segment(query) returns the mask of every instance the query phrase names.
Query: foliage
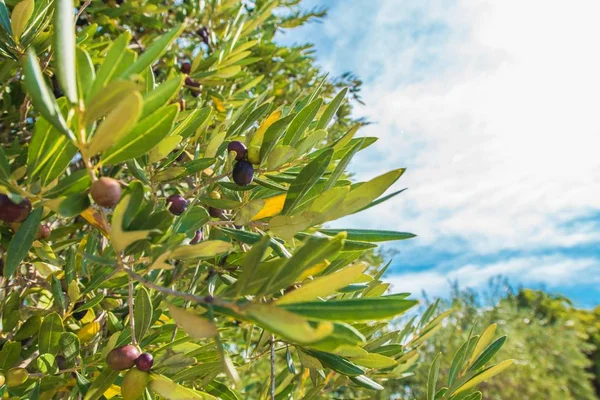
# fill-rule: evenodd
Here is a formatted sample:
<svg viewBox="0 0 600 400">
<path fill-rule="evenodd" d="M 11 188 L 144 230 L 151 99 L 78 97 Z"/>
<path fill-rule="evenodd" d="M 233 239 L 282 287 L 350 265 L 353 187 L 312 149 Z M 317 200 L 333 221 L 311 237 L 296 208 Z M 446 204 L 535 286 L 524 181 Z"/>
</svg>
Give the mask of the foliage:
<svg viewBox="0 0 600 400">
<path fill-rule="evenodd" d="M 347 96 L 359 100 L 360 81 L 350 73 L 331 81 L 314 66 L 307 46 L 284 48 L 273 42 L 277 29 L 296 26 L 323 14 L 321 10 L 296 14 L 295 2 L 280 3 L 293 9 L 287 15 L 275 1 L 240 2 L 231 0 L 167 4 L 153 0 L 88 2 L 75 6 L 70 0 L 0 1 L 2 106 L 0 188 L 8 221 L 0 227 L 3 262 L 1 379 L 7 378 L 1 390 L 12 398 L 162 398 L 169 399 L 304 398 L 352 396 L 383 389 L 379 383 L 403 379 L 416 364 L 416 351 L 438 329 L 442 320 L 428 310 L 419 322 L 382 333 L 389 320 L 408 311 L 418 303 L 406 294 L 385 295 L 389 286 L 380 279 L 387 266 L 366 264 L 378 242 L 413 238 L 406 232 L 322 229 L 322 224 L 371 207 L 394 196 L 381 197 L 405 170 L 395 169 L 367 182 L 351 183 L 345 170 L 352 157 L 377 139 L 354 137 L 363 122 L 351 120 Z M 487 368 L 488 356 L 462 377 L 461 385 L 472 386 Z"/>
<path fill-rule="evenodd" d="M 526 399 L 596 399 L 600 398 L 594 391 L 593 381 L 597 382 L 598 374 L 594 371 L 597 354 L 593 337 L 598 334 L 598 309 L 592 311 L 574 308 L 566 298 L 524 288 L 516 292 L 509 288 L 507 292 L 498 297 L 494 294 L 485 301 L 486 293 L 477 293 L 469 290 L 461 291 L 455 290 L 450 306 L 454 310 L 444 325 L 422 350 L 425 361 L 434 360 L 439 350 L 443 351 L 442 364 L 448 364 L 452 355 L 458 352 L 462 342 L 469 336 L 473 325 L 484 326 L 494 323 L 496 335 L 507 335 L 510 339 L 498 353 L 498 357 L 514 359 L 515 365 L 491 381 L 479 386 L 484 398 L 493 399 L 521 398 Z M 394 386 L 385 387 L 391 392 L 402 393 L 401 399 L 419 399 L 425 396 L 424 389 L 430 372 L 424 367 L 420 367 L 404 387 Z M 441 369 L 440 376 L 448 376 L 448 369 Z M 493 293 L 500 293 L 495 283 Z"/>
</svg>

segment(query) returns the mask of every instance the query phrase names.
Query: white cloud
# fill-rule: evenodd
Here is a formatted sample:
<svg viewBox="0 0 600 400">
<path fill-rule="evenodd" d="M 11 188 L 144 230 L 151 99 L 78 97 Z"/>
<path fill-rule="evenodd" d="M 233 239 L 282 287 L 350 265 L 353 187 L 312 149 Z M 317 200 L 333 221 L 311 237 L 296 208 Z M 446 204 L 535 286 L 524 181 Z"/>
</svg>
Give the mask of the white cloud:
<svg viewBox="0 0 600 400">
<path fill-rule="evenodd" d="M 338 227 L 363 227 L 412 231 L 420 236 L 406 245 L 404 241 L 396 247 L 404 252 L 395 261 L 410 260 L 414 267 L 421 258 L 432 264 L 431 254 L 444 254 L 443 264 L 429 270 L 391 275 L 397 291 L 425 289 L 431 293 L 446 293 L 449 279 L 460 278 L 463 285 L 481 286 L 493 275 L 504 274 L 519 282 L 564 286 L 572 282 L 586 283 L 585 277 L 599 272 L 600 256 L 574 258 L 563 250 L 577 246 L 589 248 L 600 243 L 600 111 L 600 54 L 597 50 L 600 25 L 596 21 L 600 6 L 596 0 L 564 2 L 536 0 L 423 0 L 349 0 L 342 2 L 330 1 L 331 10 L 325 23 L 311 26 L 297 39 L 317 42 L 318 58 L 323 67 L 337 74 L 350 69 L 364 79 L 363 97 L 366 104 L 355 111 L 376 123 L 361 130 L 363 135 L 380 137 L 378 142 L 360 154 L 350 168 L 363 180 L 397 167 L 409 167 L 396 186 L 410 188 L 392 201 L 334 223 Z M 486 263 L 476 261 L 484 257 L 498 260 L 505 251 L 519 255 L 507 261 Z M 556 254 L 545 258 L 532 254 Z M 310 0 L 317 5 L 323 0 Z"/>
</svg>

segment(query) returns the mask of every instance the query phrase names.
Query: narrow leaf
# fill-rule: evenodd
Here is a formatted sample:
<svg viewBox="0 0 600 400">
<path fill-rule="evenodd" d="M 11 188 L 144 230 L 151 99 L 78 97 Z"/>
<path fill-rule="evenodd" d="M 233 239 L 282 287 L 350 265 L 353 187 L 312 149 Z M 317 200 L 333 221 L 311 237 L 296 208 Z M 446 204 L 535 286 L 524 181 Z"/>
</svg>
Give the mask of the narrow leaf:
<svg viewBox="0 0 600 400">
<path fill-rule="evenodd" d="M 74 14 L 73 0 L 56 0 L 55 5 L 56 9 L 54 18 L 54 49 L 56 53 L 57 76 L 61 87 L 69 101 L 73 104 L 77 103 L 78 98 L 76 64 L 76 58 Z"/>
<path fill-rule="evenodd" d="M 43 207 L 38 207 L 30 214 L 14 235 L 7 249 L 3 274 L 7 278 L 12 277 L 20 264 L 26 257 L 37 233 L 39 225 L 41 221 L 43 212 Z"/>
</svg>

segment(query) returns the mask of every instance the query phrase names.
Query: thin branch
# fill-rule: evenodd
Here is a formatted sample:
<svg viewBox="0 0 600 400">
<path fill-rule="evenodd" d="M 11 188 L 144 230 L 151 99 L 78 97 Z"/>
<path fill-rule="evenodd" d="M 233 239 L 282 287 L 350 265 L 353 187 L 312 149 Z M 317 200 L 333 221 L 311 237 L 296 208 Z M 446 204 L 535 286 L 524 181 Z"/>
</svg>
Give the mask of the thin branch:
<svg viewBox="0 0 600 400">
<path fill-rule="evenodd" d="M 273 334 L 270 337 L 270 375 L 271 379 L 270 384 L 270 394 L 271 400 L 275 400 L 275 388 L 276 390 L 275 383 L 275 338 Z"/>
<path fill-rule="evenodd" d="M 132 342 L 135 345 L 137 345 L 137 340 L 135 334 L 134 310 L 133 284 L 133 280 L 130 275 L 128 278 L 128 287 L 129 291 L 128 295 L 129 317 L 130 327 Z"/>
<path fill-rule="evenodd" d="M 90 5 L 92 0 L 86 0 L 82 6 L 79 10 L 75 17 L 75 21 L 77 21 L 82 14 L 85 9 Z"/>
</svg>

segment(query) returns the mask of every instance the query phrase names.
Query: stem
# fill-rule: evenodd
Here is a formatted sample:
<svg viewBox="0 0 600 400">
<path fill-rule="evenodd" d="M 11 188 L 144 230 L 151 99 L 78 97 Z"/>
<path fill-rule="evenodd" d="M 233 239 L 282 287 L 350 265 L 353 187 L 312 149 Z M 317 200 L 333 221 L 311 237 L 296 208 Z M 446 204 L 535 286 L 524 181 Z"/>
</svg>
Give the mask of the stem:
<svg viewBox="0 0 600 400">
<path fill-rule="evenodd" d="M 130 275 L 128 278 L 128 283 L 129 293 L 128 297 L 129 313 L 130 327 L 132 342 L 135 345 L 137 345 L 137 340 L 135 334 L 134 310 L 133 285 L 133 280 Z"/>
<path fill-rule="evenodd" d="M 275 400 L 275 391 L 276 387 L 275 386 L 275 339 L 273 333 L 270 337 L 270 375 L 271 379 L 270 394 L 271 400 Z"/>
</svg>

